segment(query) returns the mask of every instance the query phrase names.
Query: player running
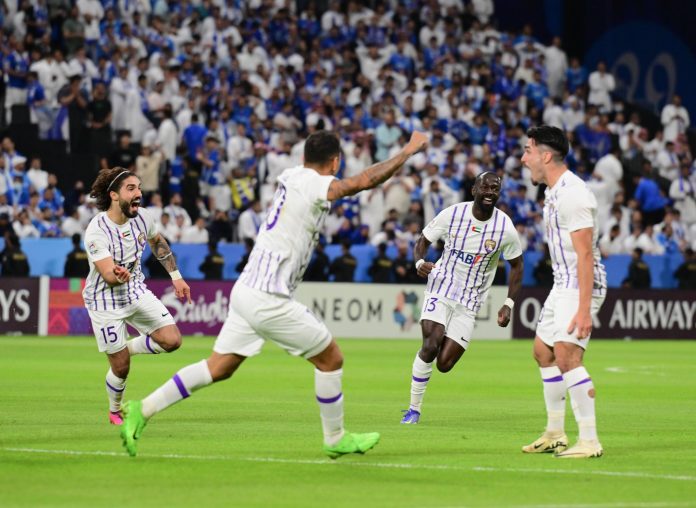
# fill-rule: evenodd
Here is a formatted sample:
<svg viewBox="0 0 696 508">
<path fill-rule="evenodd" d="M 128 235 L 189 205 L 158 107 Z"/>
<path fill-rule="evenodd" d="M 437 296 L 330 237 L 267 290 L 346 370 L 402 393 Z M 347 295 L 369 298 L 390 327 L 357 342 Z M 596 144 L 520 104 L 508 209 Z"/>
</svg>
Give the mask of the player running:
<svg viewBox="0 0 696 508">
<path fill-rule="evenodd" d="M 307 137 L 304 150 L 304 165 L 285 170 L 278 178 L 279 185 L 265 223 L 262 227 L 246 267 L 231 292 L 228 316 L 218 336 L 210 358 L 183 368 L 163 385 L 141 401 L 131 401 L 125 405 L 125 418 L 121 433 L 124 445 L 130 455 L 136 455 L 137 443 L 147 422 L 152 416 L 211 383 L 229 378 L 246 358 L 259 354 L 265 340 L 271 340 L 291 354 L 305 358 L 315 366 L 315 393 L 319 406 L 324 438 L 323 451 L 332 458 L 351 453 L 363 453 L 377 444 L 379 433 L 356 434 L 345 432 L 343 424 L 342 353 L 324 323 L 293 298 L 294 292 L 304 273 L 330 208 L 330 202 L 374 187 L 387 180 L 413 155 L 426 147 L 428 141 L 424 133 L 414 132 L 409 142 L 395 157 L 372 166 L 355 176 L 341 180 L 334 178 L 340 166 L 340 141 L 333 132 L 319 131 Z"/>
<path fill-rule="evenodd" d="M 562 130 L 549 126 L 541 126 L 529 129 L 528 138 L 521 161 L 530 169 L 533 181 L 547 185 L 543 214 L 554 273 L 554 285 L 542 308 L 534 343 L 534 356 L 540 368 L 548 417 L 546 430 L 540 438 L 521 449 L 527 453 L 542 453 L 555 452 L 557 458 L 581 458 L 600 457 L 603 453 L 596 429 L 594 385 L 582 362 L 592 332 L 592 323 L 606 297 L 606 274 L 597 244 L 598 238 L 597 205 L 596 199 L 583 180 L 568 170 L 564 162 L 570 145 Z M 564 431 L 566 389 L 570 393 L 571 403 L 579 429 L 579 439 L 576 445 L 567 449 L 568 441 Z"/>
<path fill-rule="evenodd" d="M 120 167 L 100 170 L 89 195 L 96 200 L 97 209 L 102 210 L 89 223 L 84 238 L 90 269 L 82 295 L 92 324 L 99 351 L 106 353 L 110 364 L 106 377 L 106 390 L 109 402 L 109 421 L 115 425 L 122 425 L 121 403 L 130 367 L 130 356 L 137 354 L 155 354 L 174 351 L 181 345 L 181 334 L 168 310 L 146 287 L 140 261 L 147 241 L 153 253 L 170 274 L 177 297 L 191 301 L 189 288 L 177 269 L 175 259 L 167 242 L 159 233 L 155 222 L 147 210 L 140 207 L 142 195 L 139 178 L 133 173 Z M 133 326 L 142 334 L 128 342 L 126 324 Z"/>
<path fill-rule="evenodd" d="M 442 211 L 425 227 L 414 248 L 414 258 L 419 276 L 428 278 L 421 317 L 423 343 L 413 362 L 410 404 L 401 421 L 402 424 L 416 424 L 420 421 L 422 400 L 432 373 L 432 364 L 437 360 L 437 369 L 444 373 L 449 372 L 467 349 L 472 335 L 477 314 L 487 297 L 502 253 L 511 266 L 507 299 L 498 312 L 498 325 L 505 328 L 509 323 L 515 299 L 521 287 L 523 271 L 523 261 L 520 240 L 512 221 L 505 213 L 495 207 L 501 192 L 501 179 L 492 172 L 484 172 L 477 177 L 472 192 L 475 200 L 456 204 Z M 429 246 L 441 239 L 446 243 L 443 254 L 435 264 L 424 260 Z"/>
</svg>

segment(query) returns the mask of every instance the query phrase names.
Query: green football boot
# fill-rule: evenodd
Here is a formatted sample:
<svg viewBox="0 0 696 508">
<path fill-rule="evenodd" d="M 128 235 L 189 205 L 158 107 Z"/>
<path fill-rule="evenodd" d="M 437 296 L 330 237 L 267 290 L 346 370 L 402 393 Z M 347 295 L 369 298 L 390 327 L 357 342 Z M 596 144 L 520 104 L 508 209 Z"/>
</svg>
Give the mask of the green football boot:
<svg viewBox="0 0 696 508">
<path fill-rule="evenodd" d="M 124 418 L 121 426 L 120 433 L 124 446 L 130 456 L 136 456 L 137 450 L 137 441 L 140 437 L 147 423 L 147 419 L 142 414 L 142 401 L 129 401 L 123 405 Z"/>
<path fill-rule="evenodd" d="M 333 446 L 324 445 L 323 450 L 330 458 L 335 459 L 343 455 L 354 453 L 362 454 L 374 447 L 379 442 L 380 434 L 375 432 L 371 433 L 360 434 L 350 433 L 346 432 L 341 440 Z"/>
</svg>

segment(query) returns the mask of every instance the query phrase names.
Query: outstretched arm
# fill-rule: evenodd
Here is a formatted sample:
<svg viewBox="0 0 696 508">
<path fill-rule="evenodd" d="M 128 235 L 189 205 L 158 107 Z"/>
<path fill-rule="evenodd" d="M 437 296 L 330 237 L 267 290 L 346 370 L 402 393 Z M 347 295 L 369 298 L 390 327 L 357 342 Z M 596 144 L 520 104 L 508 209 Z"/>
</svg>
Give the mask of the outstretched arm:
<svg viewBox="0 0 696 508">
<path fill-rule="evenodd" d="M 149 240 L 149 243 L 153 253 L 156 258 L 170 275 L 175 291 L 176 296 L 181 299 L 192 303 L 190 287 L 183 279 L 177 268 L 176 260 L 167 241 L 159 232 L 155 237 Z"/>
<path fill-rule="evenodd" d="M 521 289 L 523 273 L 523 256 L 518 257 L 507 261 L 510 265 L 511 269 L 509 277 L 508 294 L 507 300 L 515 301 Z M 506 299 L 506 302 L 500 309 L 498 313 L 498 325 L 506 328 L 510 321 L 512 308 L 508 305 Z"/>
<path fill-rule="evenodd" d="M 334 180 L 329 187 L 327 198 L 330 202 L 343 197 L 353 195 L 363 190 L 373 188 L 389 179 L 411 156 L 423 150 L 427 145 L 428 140 L 426 134 L 421 132 L 416 131 L 412 133 L 409 143 L 395 156 L 385 161 L 372 165 L 357 175 L 341 180 Z"/>
</svg>

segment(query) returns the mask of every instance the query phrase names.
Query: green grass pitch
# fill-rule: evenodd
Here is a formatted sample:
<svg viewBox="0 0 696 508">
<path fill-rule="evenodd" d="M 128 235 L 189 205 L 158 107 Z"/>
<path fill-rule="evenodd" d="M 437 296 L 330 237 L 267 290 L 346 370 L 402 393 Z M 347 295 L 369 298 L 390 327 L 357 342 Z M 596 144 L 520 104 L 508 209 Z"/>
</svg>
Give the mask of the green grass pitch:
<svg viewBox="0 0 696 508">
<path fill-rule="evenodd" d="M 696 506 L 696 342 L 592 342 L 586 362 L 597 388 L 598 424 L 606 455 L 600 459 L 563 461 L 548 455 L 526 456 L 519 447 L 537 437 L 545 423 L 540 378 L 531 356 L 531 341 L 475 342 L 450 374 L 434 373 L 426 396 L 420 425 L 400 426 L 400 410 L 407 408 L 411 363 L 418 346 L 417 341 L 343 340 L 346 426 L 352 431 L 381 431 L 383 440 L 371 453 L 332 461 L 322 455 L 320 422 L 314 397 L 312 367 L 303 360 L 291 358 L 270 343 L 261 355 L 246 362 L 231 380 L 203 390 L 151 420 L 142 438 L 139 457 L 130 459 L 122 449 L 116 428 L 108 425 L 104 380 L 107 364 L 91 338 L 0 337 L 0 506 L 94 506 L 387 507 L 566 507 L 651 508 Z M 168 355 L 134 357 L 126 398 L 142 398 L 183 366 L 209 355 L 212 338 L 187 338 L 181 350 Z M 566 424 L 571 442 L 578 436 L 569 407 Z"/>
</svg>

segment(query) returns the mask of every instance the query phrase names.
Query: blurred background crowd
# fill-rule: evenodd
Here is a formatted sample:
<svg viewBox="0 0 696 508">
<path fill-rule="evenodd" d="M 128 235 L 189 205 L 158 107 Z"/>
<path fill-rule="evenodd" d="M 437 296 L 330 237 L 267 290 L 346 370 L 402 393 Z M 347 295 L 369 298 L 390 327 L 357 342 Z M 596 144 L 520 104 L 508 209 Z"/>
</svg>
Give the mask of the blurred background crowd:
<svg viewBox="0 0 696 508">
<path fill-rule="evenodd" d="M 30 149 L 45 142 L 74 157 L 91 156 L 98 167 L 124 166 L 141 177 L 145 201 L 169 242 L 211 244 L 211 254 L 218 242 L 253 242 L 272 198 L 279 173 L 302 162 L 303 139 L 317 129 L 330 129 L 342 137 L 341 176 L 349 176 L 398 152 L 412 130 L 425 130 L 432 136 L 429 150 L 410 159 L 396 176 L 377 189 L 334 203 L 322 239 L 322 244 L 342 244 L 349 257 L 351 245 L 373 244 L 386 265 L 410 258 L 409 249 L 426 223 L 447 206 L 470 198 L 474 178 L 483 171 L 495 171 L 504 179 L 499 207 L 514 220 L 525 250 L 545 251 L 546 237 L 541 222 L 544 189 L 534 186 L 520 160 L 527 127 L 544 123 L 564 128 L 572 143 L 567 166 L 589 183 L 599 202 L 601 254 L 632 254 L 637 266 L 643 254 L 683 254 L 688 263 L 696 246 L 696 176 L 687 134 L 691 118 L 675 94 L 649 129 L 644 114 L 614 96 L 616 81 L 603 62 L 590 69 L 583 67 L 581 55 L 567 55 L 562 39 L 540 40 L 528 25 L 514 32 L 498 30 L 493 0 L 288 1 L 278 0 L 8 0 L 1 11 L 4 124 L 0 163 L 0 231 L 11 244 L 28 237 L 80 236 L 97 210 L 87 195 L 92 180 L 86 175 L 68 177 L 72 170 Z M 31 125 L 35 142 L 24 141 L 22 154 L 15 146 L 17 125 Z M 379 262 L 371 276 L 379 281 Z M 331 277 L 341 280 L 336 267 Z"/>
</svg>

